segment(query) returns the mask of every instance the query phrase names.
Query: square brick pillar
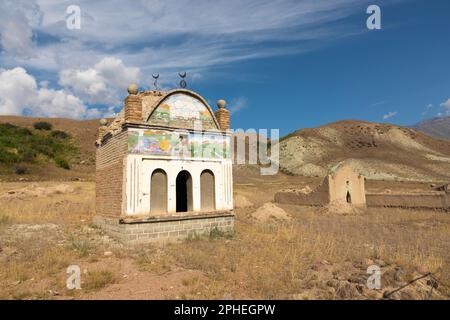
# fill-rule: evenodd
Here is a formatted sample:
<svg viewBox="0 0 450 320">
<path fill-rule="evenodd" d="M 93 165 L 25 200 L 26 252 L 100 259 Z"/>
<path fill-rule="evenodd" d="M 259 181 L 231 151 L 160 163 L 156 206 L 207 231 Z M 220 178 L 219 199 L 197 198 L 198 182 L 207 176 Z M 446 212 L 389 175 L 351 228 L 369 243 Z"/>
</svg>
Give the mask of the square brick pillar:
<svg viewBox="0 0 450 320">
<path fill-rule="evenodd" d="M 226 104 L 227 103 L 223 100 L 219 100 L 217 103 L 218 108 L 215 113 L 215 116 L 219 124 L 221 130 L 225 131 L 226 130 L 230 128 L 230 111 L 225 108 Z"/>
</svg>

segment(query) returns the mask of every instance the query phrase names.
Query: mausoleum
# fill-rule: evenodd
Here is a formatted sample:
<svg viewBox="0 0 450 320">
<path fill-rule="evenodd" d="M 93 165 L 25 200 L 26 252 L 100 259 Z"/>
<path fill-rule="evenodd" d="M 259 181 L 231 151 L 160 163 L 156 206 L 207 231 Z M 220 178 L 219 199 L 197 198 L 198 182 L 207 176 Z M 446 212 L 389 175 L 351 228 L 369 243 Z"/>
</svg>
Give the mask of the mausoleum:
<svg viewBox="0 0 450 320">
<path fill-rule="evenodd" d="M 109 124 L 107 120 L 101 121 L 96 142 L 96 212 L 95 223 L 104 229 L 111 235 L 124 241 L 140 242 L 168 240 L 184 238 L 194 233 L 198 234 L 210 232 L 214 228 L 224 231 L 232 231 L 234 223 L 233 204 L 233 185 L 231 151 L 230 116 L 224 100 L 217 101 L 218 108 L 214 113 L 204 97 L 187 89 L 139 91 L 137 85 L 130 85 L 123 109 Z"/>
</svg>

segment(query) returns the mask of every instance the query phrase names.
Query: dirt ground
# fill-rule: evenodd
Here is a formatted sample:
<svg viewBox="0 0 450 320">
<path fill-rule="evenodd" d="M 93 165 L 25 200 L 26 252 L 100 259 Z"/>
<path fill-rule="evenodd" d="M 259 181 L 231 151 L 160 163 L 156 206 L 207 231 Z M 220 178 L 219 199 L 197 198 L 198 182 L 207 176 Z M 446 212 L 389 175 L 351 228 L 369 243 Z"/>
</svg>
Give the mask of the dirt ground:
<svg viewBox="0 0 450 320">
<path fill-rule="evenodd" d="M 243 171 L 235 178 L 236 218 L 234 234 L 215 233 L 173 244 L 126 246 L 110 238 L 90 223 L 95 209 L 94 200 L 95 184 L 90 182 L 20 182 L 0 184 L 0 298 L 5 299 L 381 299 L 384 293 L 393 290 L 430 271 L 436 280 L 426 277 L 390 296 L 394 299 L 450 299 L 450 214 L 442 212 L 373 208 L 351 215 L 324 213 L 316 208 L 272 204 L 273 196 L 277 190 L 291 186 L 312 188 L 321 180 L 283 175 L 263 179 L 251 174 L 243 176 Z M 425 183 L 377 182 L 368 181 L 367 186 L 370 191 L 381 191 L 386 189 L 419 190 L 429 187 Z M 81 290 L 68 290 L 66 286 L 68 265 L 79 265 L 81 270 Z M 367 268 L 370 264 L 381 267 L 381 290 L 367 289 Z M 264 210 L 273 210 L 276 214 L 272 215 Z"/>
</svg>

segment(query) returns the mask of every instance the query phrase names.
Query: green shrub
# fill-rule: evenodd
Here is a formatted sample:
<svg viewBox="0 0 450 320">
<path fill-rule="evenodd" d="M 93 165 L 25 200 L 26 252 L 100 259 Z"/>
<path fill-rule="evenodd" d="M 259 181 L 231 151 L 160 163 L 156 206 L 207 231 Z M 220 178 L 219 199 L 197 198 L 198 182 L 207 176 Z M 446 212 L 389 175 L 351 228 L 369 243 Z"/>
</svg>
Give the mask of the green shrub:
<svg viewBox="0 0 450 320">
<path fill-rule="evenodd" d="M 52 129 L 52 125 L 50 123 L 46 122 L 35 122 L 37 123 L 33 123 L 35 124 L 33 125 L 35 129 L 39 130 L 43 130 L 50 131 Z"/>
<path fill-rule="evenodd" d="M 6 165 L 11 167 L 15 164 L 23 164 L 33 163 L 39 159 L 51 159 L 59 166 L 68 169 L 70 168 L 69 163 L 63 159 L 68 159 L 77 153 L 77 149 L 71 142 L 66 139 L 70 137 L 66 132 L 56 130 L 48 133 L 44 130 L 32 131 L 26 128 L 19 127 L 8 123 L 4 123 L 0 125 L 0 165 Z M 41 124 L 36 127 L 42 128 Z M 41 155 L 46 157 L 39 157 Z"/>
<path fill-rule="evenodd" d="M 60 139 L 67 139 L 71 136 L 69 134 L 63 131 L 59 130 L 55 130 L 51 132 L 50 135 L 55 138 Z"/>
<path fill-rule="evenodd" d="M 70 169 L 70 165 L 69 165 L 68 161 L 62 158 L 57 157 L 56 159 L 55 157 L 55 163 L 57 166 L 65 169 L 68 170 Z"/>
</svg>

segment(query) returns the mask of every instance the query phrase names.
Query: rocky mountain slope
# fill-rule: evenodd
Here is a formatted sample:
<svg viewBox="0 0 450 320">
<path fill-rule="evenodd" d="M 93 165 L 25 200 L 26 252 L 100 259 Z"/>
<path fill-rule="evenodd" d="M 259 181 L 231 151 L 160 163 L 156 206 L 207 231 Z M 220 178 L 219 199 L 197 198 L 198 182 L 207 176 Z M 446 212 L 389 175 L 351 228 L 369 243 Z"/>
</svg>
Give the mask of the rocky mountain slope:
<svg viewBox="0 0 450 320">
<path fill-rule="evenodd" d="M 422 121 L 411 127 L 416 130 L 420 131 L 434 137 L 442 139 L 450 139 L 450 116 L 446 117 L 438 117 Z"/>
<path fill-rule="evenodd" d="M 283 138 L 280 142 L 280 167 L 282 172 L 297 175 L 312 177 L 324 177 L 330 169 L 339 162 L 346 161 L 358 172 L 363 173 L 368 179 L 415 181 L 433 181 L 446 182 L 450 181 L 450 140 L 442 140 L 434 138 L 413 129 L 390 125 L 351 120 L 337 122 L 314 128 L 301 129 Z M 93 180 L 95 172 L 95 151 L 94 142 L 97 128 L 99 124 L 98 120 L 89 120 L 83 121 L 67 119 L 18 117 L 14 116 L 0 116 L 0 123 L 9 123 L 22 127 L 32 129 L 35 122 L 44 121 L 51 123 L 54 130 L 60 130 L 69 133 L 80 152 L 71 159 L 71 170 L 66 170 L 53 166 L 31 166 L 29 174 L 21 176 L 15 175 L 13 170 L 0 170 L 0 179 L 7 180 L 23 178 L 30 180 L 61 180 L 79 178 L 86 180 Z M 235 181 L 245 182 L 251 176 L 260 176 L 259 170 L 250 166 L 235 166 Z"/>
<path fill-rule="evenodd" d="M 298 130 L 280 141 L 280 166 L 283 171 L 292 174 L 308 176 L 325 176 L 329 169 L 341 161 L 347 161 L 355 170 L 370 179 L 384 180 L 429 181 L 450 181 L 450 140 L 438 140 L 413 129 L 390 125 L 351 120 L 353 121 L 340 121 L 316 128 Z"/>
</svg>

